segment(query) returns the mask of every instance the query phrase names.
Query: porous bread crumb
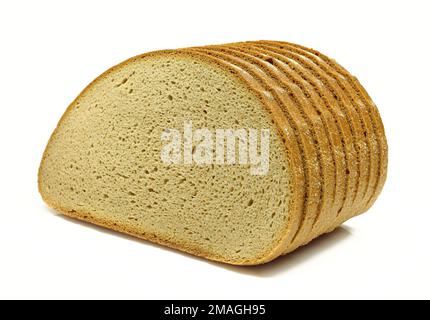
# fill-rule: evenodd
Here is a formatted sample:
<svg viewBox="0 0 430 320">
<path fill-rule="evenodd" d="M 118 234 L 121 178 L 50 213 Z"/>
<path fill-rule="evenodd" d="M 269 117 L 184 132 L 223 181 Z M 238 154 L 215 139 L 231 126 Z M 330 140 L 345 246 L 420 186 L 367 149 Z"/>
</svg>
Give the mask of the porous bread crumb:
<svg viewBox="0 0 430 320">
<path fill-rule="evenodd" d="M 256 260 L 272 249 L 282 236 L 288 217 L 289 191 L 289 175 L 284 146 L 268 113 L 255 96 L 232 75 L 207 63 L 186 57 L 155 56 L 134 61 L 101 78 L 79 97 L 62 121 L 48 147 L 40 170 L 40 187 L 44 198 L 55 207 L 67 212 L 73 211 L 85 213 L 88 220 L 105 221 L 138 236 L 153 235 L 160 239 L 202 252 L 206 255 L 234 263 Z M 159 159 L 163 143 L 159 137 L 165 128 L 182 128 L 184 121 L 191 121 L 197 128 L 239 128 L 270 129 L 270 169 L 267 175 L 255 176 L 249 174 L 249 165 L 223 166 L 200 166 L 166 165 Z"/>
</svg>

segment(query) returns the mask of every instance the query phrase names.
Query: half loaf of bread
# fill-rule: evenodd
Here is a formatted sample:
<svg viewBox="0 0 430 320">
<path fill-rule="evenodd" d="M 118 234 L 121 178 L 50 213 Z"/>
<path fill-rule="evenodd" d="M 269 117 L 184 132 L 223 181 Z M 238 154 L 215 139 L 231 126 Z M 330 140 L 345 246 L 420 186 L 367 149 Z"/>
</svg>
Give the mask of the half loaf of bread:
<svg viewBox="0 0 430 320">
<path fill-rule="evenodd" d="M 63 214 L 213 260 L 239 265 L 252 265 L 266 263 L 303 245 L 322 234 L 332 231 L 345 221 L 368 210 L 382 190 L 387 174 L 387 145 L 382 122 L 376 107 L 357 79 L 331 59 L 314 50 L 285 42 L 258 41 L 152 52 L 132 58 L 108 70 L 86 87 L 67 109 L 47 145 L 39 170 L 39 190 L 46 203 Z"/>
</svg>

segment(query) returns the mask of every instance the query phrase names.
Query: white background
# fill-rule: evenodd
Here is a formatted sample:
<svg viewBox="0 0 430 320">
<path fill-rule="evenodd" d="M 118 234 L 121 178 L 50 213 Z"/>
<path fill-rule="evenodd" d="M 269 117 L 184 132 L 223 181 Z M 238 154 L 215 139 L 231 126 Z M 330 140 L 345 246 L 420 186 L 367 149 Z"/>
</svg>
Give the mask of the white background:
<svg viewBox="0 0 430 320">
<path fill-rule="evenodd" d="M 0 5 L 0 128 L 1 144 L 0 171 L 0 298 L 109 298 L 172 299 L 238 298 L 242 299 L 355 298 L 430 298 L 430 267 L 429 150 L 430 114 L 429 89 L 430 82 L 429 1 L 304 1 L 106 1 L 2 1 Z M 37 169 L 47 140 L 66 107 L 87 84 L 107 68 L 131 56 L 152 50 L 260 39 L 284 40 L 316 48 L 334 58 L 359 78 L 379 107 L 386 127 L 390 150 L 389 177 L 383 193 L 373 208 L 366 214 L 347 222 L 344 227 L 296 252 L 265 266 L 246 268 L 232 267 L 206 261 L 59 216 L 44 205 L 37 191 Z"/>
</svg>

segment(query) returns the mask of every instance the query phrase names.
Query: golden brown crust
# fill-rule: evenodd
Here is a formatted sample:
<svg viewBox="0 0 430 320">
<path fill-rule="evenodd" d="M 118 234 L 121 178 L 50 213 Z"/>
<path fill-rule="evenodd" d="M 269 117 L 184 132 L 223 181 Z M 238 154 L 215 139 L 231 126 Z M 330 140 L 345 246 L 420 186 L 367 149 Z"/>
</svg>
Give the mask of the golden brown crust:
<svg viewBox="0 0 430 320">
<path fill-rule="evenodd" d="M 374 202 L 382 190 L 387 175 L 388 155 L 388 150 L 384 127 L 377 108 L 368 94 L 355 77 L 350 74 L 347 70 L 333 60 L 319 52 L 318 51 L 294 44 L 287 44 L 289 45 L 307 52 L 313 55 L 318 59 L 324 62 L 339 73 L 342 77 L 346 78 L 356 95 L 365 105 L 359 104 L 359 107 L 363 109 L 363 113 L 369 116 L 372 130 L 376 137 L 372 139 L 369 134 L 370 142 L 373 148 L 373 154 L 377 157 L 379 166 L 377 168 L 373 173 L 374 182 L 369 181 L 369 188 L 366 197 L 365 195 L 364 206 L 360 210 L 360 212 L 365 212 Z M 351 216 L 343 218 L 347 221 Z"/>
<path fill-rule="evenodd" d="M 367 111 L 370 115 L 372 121 L 379 145 L 379 155 L 380 165 L 377 178 L 374 186 L 373 193 L 371 193 L 362 212 L 367 211 L 374 203 L 382 191 L 382 190 L 387 178 L 388 160 L 388 145 L 384 126 L 379 111 L 377 107 L 365 89 L 360 83 L 356 77 L 352 75 L 340 65 L 330 59 L 317 51 L 312 50 L 329 64 L 330 62 L 335 69 L 347 78 L 356 92 L 365 102 L 368 108 Z"/>
<path fill-rule="evenodd" d="M 359 167 L 359 173 L 354 198 L 347 200 L 345 206 L 345 210 L 340 211 L 337 216 L 336 221 L 344 220 L 344 217 L 350 216 L 353 211 L 355 215 L 359 211 L 363 204 L 363 199 L 370 182 L 371 176 L 371 170 L 375 170 L 375 155 L 370 152 L 370 142 L 369 137 L 365 134 L 367 128 L 368 135 L 372 134 L 371 128 L 368 120 L 365 115 L 355 106 L 361 102 L 355 100 L 347 84 L 341 82 L 344 80 L 340 78 L 331 70 L 325 65 L 312 60 L 316 67 L 320 70 L 318 73 L 320 78 L 337 99 L 336 100 L 339 110 L 345 114 L 348 120 L 355 147 L 346 154 L 349 155 L 356 154 Z M 309 55 L 292 46 L 282 43 L 283 50 L 288 50 L 296 55 L 300 55 L 309 59 Z M 349 168 L 348 178 L 351 178 L 354 172 L 354 168 Z M 279 47 L 279 42 L 273 45 Z M 347 143 L 348 147 L 351 144 Z"/>
<path fill-rule="evenodd" d="M 270 261 L 282 254 L 282 250 L 284 243 L 289 242 L 291 234 L 294 234 L 298 225 L 298 220 L 302 213 L 302 199 L 304 195 L 304 182 L 302 162 L 298 156 L 300 154 L 297 147 L 297 143 L 291 135 L 291 131 L 283 130 L 290 127 L 284 120 L 282 112 L 275 103 L 267 97 L 252 78 L 247 78 L 247 74 L 238 69 L 228 65 L 208 56 L 187 50 L 163 50 L 139 55 L 129 59 L 109 69 L 89 84 L 69 106 L 61 118 L 48 143 L 41 161 L 38 177 L 38 187 L 43 199 L 49 206 L 66 215 L 108 228 L 135 236 L 139 238 L 155 242 L 195 255 L 203 257 L 207 259 L 234 265 L 256 265 L 265 263 Z M 227 259 L 216 256 L 212 253 L 202 252 L 200 249 L 191 247 L 186 244 L 174 243 L 165 239 L 157 238 L 144 235 L 131 229 L 113 225 L 106 221 L 96 219 L 87 213 L 77 211 L 71 212 L 63 208 L 53 199 L 48 198 L 43 192 L 41 185 L 41 171 L 44 165 L 45 160 L 50 147 L 50 143 L 56 136 L 59 128 L 80 97 L 86 93 L 95 83 L 107 76 L 112 72 L 138 59 L 142 59 L 153 56 L 164 56 L 162 55 L 181 56 L 186 56 L 203 61 L 210 64 L 215 65 L 229 72 L 242 82 L 263 102 L 279 127 L 279 134 L 289 143 L 286 149 L 288 157 L 289 170 L 291 177 L 290 193 L 289 218 L 285 226 L 283 233 L 284 237 L 273 244 L 273 248 L 269 249 L 264 255 L 253 260 L 239 261 L 231 261 Z"/>
<path fill-rule="evenodd" d="M 337 195 L 336 204 L 329 216 L 324 219 L 327 221 L 321 221 L 320 229 L 314 230 L 319 234 L 333 228 L 333 218 L 337 215 L 339 210 L 351 210 L 347 200 L 352 198 L 354 191 L 353 184 L 354 186 L 354 179 L 358 179 L 358 173 L 355 175 L 355 167 L 352 161 L 354 152 L 349 151 L 345 145 L 350 146 L 352 143 L 352 138 L 346 118 L 340 116 L 336 106 L 338 105 L 326 87 L 321 85 L 319 80 L 314 74 L 318 71 L 311 65 L 306 65 L 306 62 L 302 60 L 292 53 L 285 50 L 278 49 L 267 46 L 262 46 L 269 54 L 277 57 L 292 69 L 296 71 L 319 95 L 319 104 L 324 107 L 320 109 L 326 111 L 327 116 L 331 116 L 332 121 L 331 128 L 333 147 L 338 157 L 338 162 L 342 169 L 337 171 L 338 185 L 342 188 L 335 194 Z M 350 171 L 350 175 L 346 176 L 347 167 Z M 342 196 L 341 200 L 338 196 Z"/>
</svg>

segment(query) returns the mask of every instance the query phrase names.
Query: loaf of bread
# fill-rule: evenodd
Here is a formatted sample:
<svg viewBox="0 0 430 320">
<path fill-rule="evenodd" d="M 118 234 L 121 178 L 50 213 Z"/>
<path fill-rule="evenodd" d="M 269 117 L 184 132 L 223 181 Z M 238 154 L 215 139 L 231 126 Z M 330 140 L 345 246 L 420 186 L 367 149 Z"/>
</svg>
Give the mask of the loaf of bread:
<svg viewBox="0 0 430 320">
<path fill-rule="evenodd" d="M 48 205 L 66 215 L 213 260 L 236 265 L 253 265 L 266 263 L 303 245 L 321 235 L 332 231 L 347 220 L 368 210 L 381 192 L 387 173 L 387 144 L 381 119 L 376 106 L 356 78 L 333 60 L 314 50 L 290 43 L 269 41 L 255 41 L 212 46 L 152 52 L 132 58 L 108 70 L 86 87 L 67 109 L 47 145 L 39 170 L 39 191 Z"/>
</svg>

